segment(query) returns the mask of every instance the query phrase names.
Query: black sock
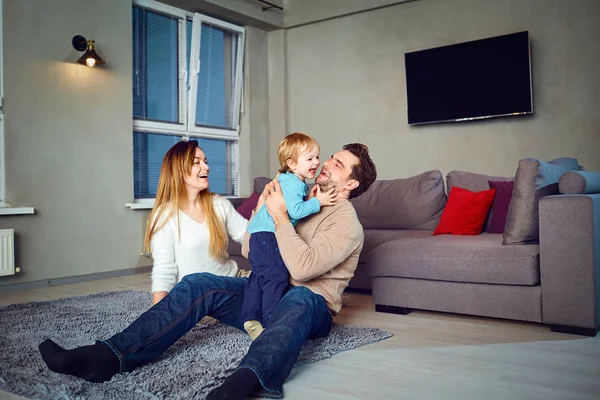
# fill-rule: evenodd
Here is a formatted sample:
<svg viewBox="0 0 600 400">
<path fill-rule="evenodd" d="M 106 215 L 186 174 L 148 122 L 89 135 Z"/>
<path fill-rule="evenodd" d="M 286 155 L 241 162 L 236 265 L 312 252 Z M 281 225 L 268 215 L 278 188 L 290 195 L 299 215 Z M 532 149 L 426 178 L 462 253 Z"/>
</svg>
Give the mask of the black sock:
<svg viewBox="0 0 600 400">
<path fill-rule="evenodd" d="M 64 349 L 48 338 L 39 345 L 39 349 L 43 360 L 51 370 L 55 372 L 77 376 L 91 382 L 103 382 L 108 380 L 120 370 L 119 360 L 110 347 L 103 343 L 80 347 L 70 350 Z"/>
<path fill-rule="evenodd" d="M 207 400 L 218 400 L 222 399 L 233 400 L 244 400 L 247 395 L 259 384 L 258 378 L 254 372 L 247 368 L 241 368 L 236 371 L 220 386 L 211 391 L 207 396 Z"/>
</svg>

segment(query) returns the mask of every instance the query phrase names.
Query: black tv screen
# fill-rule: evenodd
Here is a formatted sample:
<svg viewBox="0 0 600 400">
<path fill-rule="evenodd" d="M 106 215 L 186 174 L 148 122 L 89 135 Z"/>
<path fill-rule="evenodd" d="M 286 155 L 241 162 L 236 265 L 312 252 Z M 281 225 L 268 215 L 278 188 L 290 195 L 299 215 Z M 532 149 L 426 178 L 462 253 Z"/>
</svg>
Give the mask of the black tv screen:
<svg viewBox="0 0 600 400">
<path fill-rule="evenodd" d="M 529 38 L 529 33 L 525 31 L 511 34 L 413 52 L 405 53 L 407 94 L 408 124 L 414 124 L 466 120 L 520 114 L 528 114 L 533 112 Z"/>
</svg>

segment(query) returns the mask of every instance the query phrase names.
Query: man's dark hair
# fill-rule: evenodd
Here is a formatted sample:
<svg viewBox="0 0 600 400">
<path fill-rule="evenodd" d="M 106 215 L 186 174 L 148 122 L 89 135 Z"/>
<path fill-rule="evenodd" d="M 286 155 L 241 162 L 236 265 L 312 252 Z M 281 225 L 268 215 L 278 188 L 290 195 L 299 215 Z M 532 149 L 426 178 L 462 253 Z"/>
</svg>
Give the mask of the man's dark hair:
<svg viewBox="0 0 600 400">
<path fill-rule="evenodd" d="M 353 166 L 350 176 L 351 179 L 355 179 L 359 182 L 359 186 L 350 192 L 349 198 L 355 198 L 366 192 L 372 183 L 376 180 L 377 174 L 376 166 L 375 165 L 370 157 L 368 148 L 366 145 L 358 143 L 351 143 L 343 146 L 343 150 L 349 151 L 351 153 L 359 159 L 359 163 Z"/>
</svg>

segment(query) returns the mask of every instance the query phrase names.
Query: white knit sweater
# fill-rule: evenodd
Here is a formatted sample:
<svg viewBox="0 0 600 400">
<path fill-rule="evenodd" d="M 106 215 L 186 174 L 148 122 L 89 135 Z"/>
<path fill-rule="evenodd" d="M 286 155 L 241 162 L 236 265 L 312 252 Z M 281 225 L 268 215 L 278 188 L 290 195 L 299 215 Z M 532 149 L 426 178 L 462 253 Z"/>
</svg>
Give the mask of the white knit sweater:
<svg viewBox="0 0 600 400">
<path fill-rule="evenodd" d="M 209 232 L 206 223 L 198 223 L 179 209 L 180 232 L 178 228 L 176 215 L 169 219 L 162 229 L 154 234 L 151 241 L 151 249 L 154 262 L 152 273 L 152 292 L 163 291 L 169 291 L 186 275 L 199 272 L 207 272 L 223 276 L 236 276 L 238 269 L 236 262 L 229 259 L 224 262 L 220 262 L 211 257 L 209 253 Z M 229 201 L 219 196 L 213 195 L 213 203 L 215 211 L 225 226 L 229 237 L 238 243 L 242 243 L 247 226 L 247 220 L 238 213 Z"/>
</svg>

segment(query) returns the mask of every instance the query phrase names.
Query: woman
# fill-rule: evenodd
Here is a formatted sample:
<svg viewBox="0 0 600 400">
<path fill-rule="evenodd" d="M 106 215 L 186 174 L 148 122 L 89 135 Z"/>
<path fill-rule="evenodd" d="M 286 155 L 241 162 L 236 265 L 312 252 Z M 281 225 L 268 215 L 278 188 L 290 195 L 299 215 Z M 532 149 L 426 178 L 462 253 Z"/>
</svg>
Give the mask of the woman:
<svg viewBox="0 0 600 400">
<path fill-rule="evenodd" d="M 144 247 L 146 252 L 150 251 L 154 261 L 152 273 L 152 305 L 158 303 L 186 275 L 199 272 L 207 272 L 223 276 L 247 276 L 249 272 L 239 269 L 235 261 L 229 259 L 227 253 L 228 235 L 238 243 L 242 243 L 247 225 L 247 220 L 238 213 L 229 201 L 208 190 L 209 165 L 205 155 L 196 140 L 179 142 L 169 149 L 163 160 L 159 181 L 155 205 L 149 217 L 145 237 Z"/>
</svg>

